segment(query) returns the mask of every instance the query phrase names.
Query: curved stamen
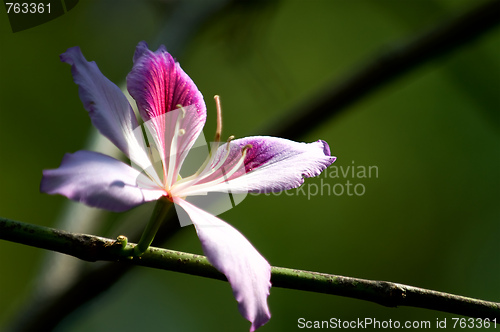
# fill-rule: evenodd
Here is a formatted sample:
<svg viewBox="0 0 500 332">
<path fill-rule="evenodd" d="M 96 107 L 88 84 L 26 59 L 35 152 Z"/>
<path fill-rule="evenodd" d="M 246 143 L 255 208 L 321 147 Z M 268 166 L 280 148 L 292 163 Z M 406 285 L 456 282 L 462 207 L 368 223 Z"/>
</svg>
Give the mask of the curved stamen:
<svg viewBox="0 0 500 332">
<path fill-rule="evenodd" d="M 182 190 L 188 187 L 194 183 L 199 182 L 204 179 L 216 172 L 226 161 L 229 156 L 230 152 L 230 143 L 234 136 L 230 136 L 227 141 L 226 150 L 225 156 L 220 159 L 216 164 L 209 168 L 206 167 L 208 163 L 212 164 L 217 156 L 215 153 L 212 158 L 206 160 L 197 172 L 191 176 L 187 177 L 180 181 L 175 184 L 176 188 L 175 191 L 177 192 Z"/>
<path fill-rule="evenodd" d="M 247 152 L 253 146 L 250 144 L 246 144 L 242 149 L 242 154 L 237 163 L 226 173 L 222 170 L 222 176 L 214 180 L 204 183 L 197 185 L 192 186 L 184 192 L 182 192 L 182 196 L 194 195 L 198 193 L 205 193 L 204 190 L 217 185 L 228 181 L 234 173 L 241 169 L 242 166 L 244 166 L 244 162 Z M 183 188 L 175 188 L 177 193 L 178 191 Z M 220 169 L 221 164 L 214 172 Z"/>
<path fill-rule="evenodd" d="M 247 150 L 251 149 L 253 147 L 252 144 L 246 144 L 242 149 L 242 154 L 245 154 L 246 155 Z"/>
<path fill-rule="evenodd" d="M 199 177 L 200 181 L 201 180 L 209 176 L 214 173 L 225 163 L 229 156 L 231 150 L 230 147 L 230 141 L 235 137 L 231 135 L 228 139 L 226 147 L 226 152 L 225 156 L 218 161 L 209 171 L 208 173 L 204 173 L 202 177 Z M 246 154 L 246 147 L 248 146 L 245 146 L 242 151 L 242 153 L 245 152 Z M 252 146 L 249 143 L 250 147 Z"/>
<path fill-rule="evenodd" d="M 220 99 L 219 95 L 215 95 L 214 98 L 216 103 L 217 119 L 217 124 L 215 136 L 214 141 L 215 142 L 218 144 L 220 141 L 221 136 L 222 132 L 222 111 L 221 106 Z"/>
<path fill-rule="evenodd" d="M 177 117 L 176 123 L 174 131 L 175 134 L 173 135 L 171 144 L 170 149 L 170 154 L 169 158 L 168 169 L 166 172 L 165 186 L 168 190 L 172 185 L 174 176 L 174 172 L 176 168 L 177 157 L 177 153 L 178 137 L 183 135 L 185 133 L 185 129 L 179 129 L 181 120 L 183 119 L 186 113 L 185 108 L 181 105 L 177 105 L 180 111 Z"/>
<path fill-rule="evenodd" d="M 213 162 L 215 156 L 220 144 L 220 139 L 222 131 L 222 113 L 220 99 L 219 95 L 215 95 L 214 98 L 216 103 L 217 119 L 217 124 L 215 136 L 215 143 L 210 146 L 209 153 L 197 171 L 192 175 L 183 179 L 182 184 L 183 182 L 183 188 L 185 188 L 187 183 L 192 183 L 192 180 L 197 179 L 199 175 L 203 172 L 208 164 Z M 234 136 L 230 136 L 227 141 L 228 146 L 231 140 L 234 139 Z M 178 105 L 183 110 L 182 106 Z M 181 184 L 180 182 L 175 184 Z"/>
<path fill-rule="evenodd" d="M 176 107 L 182 111 L 182 119 L 185 117 L 186 113 L 185 109 L 184 108 L 181 104 L 177 104 Z"/>
<path fill-rule="evenodd" d="M 161 166 L 162 162 L 156 158 L 155 157 L 153 148 L 151 146 L 147 146 L 146 149 L 147 155 L 151 162 L 151 166 L 150 169 L 152 170 L 147 169 L 143 169 L 142 172 L 146 175 L 161 188 L 163 186 L 161 182 L 162 182 L 158 175 L 158 170 L 161 170 Z M 158 153 L 158 151 L 155 152 Z M 160 165 L 157 164 L 159 163 Z"/>
</svg>

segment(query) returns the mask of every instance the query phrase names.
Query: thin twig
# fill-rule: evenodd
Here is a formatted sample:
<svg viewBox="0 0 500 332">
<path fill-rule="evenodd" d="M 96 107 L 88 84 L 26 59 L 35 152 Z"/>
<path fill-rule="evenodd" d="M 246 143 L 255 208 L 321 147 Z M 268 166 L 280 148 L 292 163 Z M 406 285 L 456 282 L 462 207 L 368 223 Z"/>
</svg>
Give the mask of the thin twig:
<svg viewBox="0 0 500 332">
<path fill-rule="evenodd" d="M 396 42 L 393 47 L 387 47 L 384 52 L 376 56 L 371 56 L 367 63 L 359 65 L 359 69 L 353 73 L 349 72 L 346 77 L 342 77 L 324 88 L 306 101 L 285 112 L 286 116 L 281 116 L 267 126 L 256 133 L 288 138 L 293 139 L 298 139 L 314 128 L 328 119 L 339 114 L 344 110 L 370 93 L 421 65 L 446 53 L 452 52 L 471 41 L 483 35 L 491 29 L 500 24 L 500 0 L 494 0 L 482 4 L 471 10 L 444 23 L 440 23 L 408 41 Z"/>
<path fill-rule="evenodd" d="M 46 227 L 18 222 L 0 217 L 0 239 L 55 251 L 76 257 L 88 261 L 108 261 L 121 262 L 127 265 L 136 265 L 178 272 L 220 280 L 226 280 L 225 276 L 219 272 L 210 264 L 205 256 L 152 247 L 139 257 L 130 257 L 136 245 L 106 238 L 83 234 L 77 234 Z M 278 267 L 272 267 L 272 280 L 273 287 L 288 288 L 344 296 L 374 302 L 388 307 L 407 306 L 424 308 L 484 319 L 500 319 L 500 304 L 471 298 L 384 281 L 375 281 L 293 269 Z"/>
</svg>

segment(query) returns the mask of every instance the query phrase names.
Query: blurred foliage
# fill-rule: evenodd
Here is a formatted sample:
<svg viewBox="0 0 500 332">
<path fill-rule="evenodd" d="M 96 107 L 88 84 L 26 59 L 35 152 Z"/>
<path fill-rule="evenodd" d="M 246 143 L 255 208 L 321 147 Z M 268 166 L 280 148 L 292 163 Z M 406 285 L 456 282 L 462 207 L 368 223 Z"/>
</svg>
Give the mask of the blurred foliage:
<svg viewBox="0 0 500 332">
<path fill-rule="evenodd" d="M 352 167 L 378 167 L 378 177 L 364 178 L 350 175 L 331 178 L 332 169 L 318 178 L 305 181 L 304 194 L 250 196 L 236 208 L 220 216 L 240 230 L 272 264 L 370 279 L 386 280 L 500 302 L 500 251 L 497 243 L 500 232 L 500 142 L 499 138 L 500 32 L 498 28 L 469 45 L 414 70 L 352 106 L 339 117 L 327 121 L 305 137 L 305 141 L 324 140 L 329 143 L 339 171 Z M 362 61 L 378 54 L 385 46 L 404 39 L 479 3 L 471 0 L 370 1 L 366 0 L 240 2 L 221 11 L 201 26 L 181 54 L 174 54 L 204 94 L 209 111 L 205 135 L 211 138 L 215 128 L 213 95 L 221 94 L 224 111 L 224 136 L 254 134 L 271 119 L 286 115 L 287 110 L 335 78 L 344 76 Z M 91 125 L 82 106 L 68 66 L 60 62 L 57 55 L 78 44 L 88 60 L 95 60 L 104 74 L 120 85 L 131 67 L 136 42 L 146 39 L 155 50 L 159 30 L 176 18 L 168 14 L 172 4 L 155 1 L 81 1 L 72 11 L 49 23 L 15 34 L 10 31 L 3 7 L 0 13 L 0 212 L 3 217 L 52 227 L 66 198 L 40 194 L 38 188 L 42 169 L 57 167 L 65 153 L 82 149 Z M 163 330 L 182 331 L 219 331 L 222 325 L 229 331 L 245 331 L 249 325 L 238 312 L 230 287 L 222 282 L 169 272 L 137 268 L 108 292 L 68 317 L 57 331 Z M 297 331 L 297 319 L 327 320 L 333 317 L 343 320 L 371 317 L 396 320 L 431 320 L 454 316 L 415 308 L 391 309 L 353 299 L 273 288 L 269 300 L 273 319 L 259 331 Z M 0 241 L 0 327 L 23 305 L 42 263 L 45 251 Z M 311 195 L 314 189 L 348 183 L 363 185 L 365 195 Z M 193 228 L 185 228 L 170 244 L 173 249 L 202 252 Z M 103 228 L 111 228 L 108 220 Z"/>
</svg>

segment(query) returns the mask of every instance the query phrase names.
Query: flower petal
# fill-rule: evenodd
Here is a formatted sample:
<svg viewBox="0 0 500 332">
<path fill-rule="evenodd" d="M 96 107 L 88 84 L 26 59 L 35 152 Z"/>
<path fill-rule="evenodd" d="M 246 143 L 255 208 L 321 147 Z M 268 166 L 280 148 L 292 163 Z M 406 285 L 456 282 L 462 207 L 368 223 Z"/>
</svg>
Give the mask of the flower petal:
<svg viewBox="0 0 500 332">
<path fill-rule="evenodd" d="M 136 100 L 140 114 L 147 126 L 157 146 L 164 165 L 165 174 L 170 169 L 169 179 L 175 178 L 187 152 L 192 146 L 201 132 L 206 120 L 206 107 L 201 93 L 191 79 L 167 51 L 162 44 L 155 53 L 149 50 L 146 42 L 139 42 L 134 57 L 134 67 L 127 77 L 127 88 L 132 97 Z M 179 135 L 179 131 L 175 130 L 180 113 L 179 105 L 185 109 L 181 112 L 186 115 L 183 119 L 180 128 L 185 134 Z M 172 164 L 167 160 L 173 158 L 177 161 Z M 175 114 L 169 115 L 169 113 L 176 110 Z M 173 181 L 167 181 L 168 186 Z"/>
<path fill-rule="evenodd" d="M 79 94 L 86 110 L 88 111 L 93 124 L 101 133 L 109 139 L 134 162 L 144 169 L 150 168 L 151 164 L 145 152 L 145 145 L 141 130 L 134 132 L 134 129 L 138 127 L 138 123 L 135 115 L 126 97 L 119 88 L 102 74 L 94 61 L 88 62 L 81 52 L 79 47 L 69 48 L 65 53 L 61 54 L 61 61 L 70 64 L 74 81 L 79 87 Z"/>
<path fill-rule="evenodd" d="M 134 58 L 134 67 L 127 77 L 127 87 L 131 95 L 136 101 L 142 117 L 145 122 L 160 115 L 178 108 L 178 105 L 187 106 L 193 104 L 204 119 L 206 115 L 206 109 L 202 94 L 188 75 L 182 69 L 179 64 L 167 51 L 165 46 L 161 45 L 156 52 L 150 51 L 146 42 L 143 41 L 138 44 Z"/>
<path fill-rule="evenodd" d="M 300 143 L 280 138 L 261 136 L 241 138 L 230 142 L 229 154 L 219 171 L 176 193 L 178 196 L 198 195 L 213 191 L 220 192 L 242 193 L 255 192 L 261 193 L 278 192 L 298 187 L 303 184 L 305 178 L 317 176 L 337 159 L 330 155 L 330 150 L 328 144 L 321 140 L 311 143 Z M 242 148 L 247 145 L 253 146 L 247 150 L 244 162 L 244 170 L 239 170 L 223 181 L 213 181 L 215 177 L 220 177 L 227 175 L 227 170 L 233 168 L 234 160 L 241 158 Z M 215 162 L 227 154 L 227 143 L 218 149 Z M 216 185 L 206 186 L 211 181 Z"/>
<path fill-rule="evenodd" d="M 200 209 L 180 198 L 174 196 L 174 202 L 185 210 L 194 224 L 204 252 L 210 262 L 221 272 L 226 276 L 233 290 L 234 295 L 239 304 L 240 313 L 252 323 L 250 331 L 254 331 L 268 321 L 271 317 L 267 303 L 267 299 L 271 285 L 270 281 L 271 269 L 269 264 L 241 233 L 225 222 L 218 218 Z"/>
<path fill-rule="evenodd" d="M 146 202 L 155 200 L 166 193 L 159 188 L 147 177 L 131 167 L 111 157 L 95 152 L 82 150 L 71 154 L 66 154 L 61 163 L 60 167 L 56 169 L 44 170 L 40 188 L 41 192 L 52 194 L 61 194 L 75 201 L 81 202 L 87 205 L 117 212 L 124 211 Z"/>
</svg>

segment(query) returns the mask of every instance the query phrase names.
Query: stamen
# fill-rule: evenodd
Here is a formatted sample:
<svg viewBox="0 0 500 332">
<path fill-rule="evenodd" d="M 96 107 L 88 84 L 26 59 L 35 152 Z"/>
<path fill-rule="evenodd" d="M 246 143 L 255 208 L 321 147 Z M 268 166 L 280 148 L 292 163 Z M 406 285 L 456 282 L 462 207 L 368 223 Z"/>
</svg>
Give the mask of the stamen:
<svg viewBox="0 0 500 332">
<path fill-rule="evenodd" d="M 180 118 L 184 118 L 186 114 L 186 112 L 184 108 L 181 104 L 177 104 L 176 107 L 182 111 L 182 117 Z"/>
<path fill-rule="evenodd" d="M 147 133 L 146 125 L 141 118 L 139 126 L 141 131 L 141 135 L 144 140 L 145 145 L 144 146 L 147 157 L 150 162 L 152 167 L 148 167 L 145 169 L 141 168 L 144 166 L 136 165 L 140 167 L 138 168 L 134 166 L 137 169 L 142 173 L 148 177 L 160 187 L 164 186 L 163 185 L 163 179 L 161 178 L 162 170 L 158 171 L 156 165 L 159 159 L 158 156 L 158 151 L 154 147 L 156 146 L 153 139 L 149 139 Z"/>
<path fill-rule="evenodd" d="M 216 103 L 217 117 L 217 124 L 215 137 L 214 142 L 209 148 L 209 154 L 205 160 L 196 172 L 192 175 L 188 177 L 183 179 L 182 183 L 183 183 L 185 187 L 189 183 L 193 183 L 192 179 L 197 179 L 198 177 L 203 171 L 208 164 L 212 162 L 219 147 L 222 130 L 222 119 L 220 98 L 217 94 L 214 97 Z M 227 146 L 229 147 L 230 140 L 234 139 L 234 136 L 230 136 L 227 141 Z M 227 157 L 229 150 L 228 152 L 222 162 L 224 162 Z M 183 109 L 181 105 L 177 106 Z"/>
<path fill-rule="evenodd" d="M 245 145 L 242 149 L 242 153 L 245 157 L 246 155 L 247 150 L 251 149 L 253 147 L 252 144 L 249 144 Z"/>
<path fill-rule="evenodd" d="M 182 119 L 185 115 L 185 110 L 181 105 L 177 105 L 181 111 L 177 116 L 175 128 L 173 133 L 177 133 L 180 135 L 173 135 L 170 148 L 170 153 L 167 173 L 166 176 L 165 186 L 167 190 L 172 186 L 174 175 L 174 170 L 176 169 L 178 141 L 178 137 L 183 135 L 186 131 L 184 129 L 180 129 L 180 123 Z"/>
<path fill-rule="evenodd" d="M 206 170 L 207 165 L 211 163 L 215 160 L 216 155 L 214 153 L 212 156 L 212 150 L 209 154 L 203 163 L 197 171 L 192 175 L 188 177 L 184 178 L 180 181 L 176 182 L 175 187 L 176 192 L 182 190 L 203 179 L 211 175 L 218 169 L 222 166 L 227 159 L 229 155 L 230 150 L 228 148 L 225 156 L 218 161 L 217 164 Z M 227 146 L 229 147 L 229 143 Z"/>
<path fill-rule="evenodd" d="M 197 185 L 196 184 L 192 186 L 186 191 L 181 194 L 187 196 L 203 190 L 210 187 L 215 186 L 227 181 L 230 177 L 244 166 L 244 163 L 247 152 L 253 146 L 250 144 L 246 144 L 242 149 L 242 154 L 237 163 L 226 173 L 222 170 L 222 176 L 214 180 L 204 183 Z M 219 162 L 218 165 L 212 169 L 212 171 L 200 178 L 195 181 L 198 182 L 203 179 L 217 171 L 221 168 L 227 158 L 229 152 L 220 164 Z M 187 187 L 185 184 L 179 187 L 174 189 L 178 193 Z"/>
<path fill-rule="evenodd" d="M 220 97 L 217 95 L 214 96 L 214 97 L 216 105 L 217 117 L 217 124 L 214 142 L 215 142 L 218 144 L 220 141 L 222 130 L 222 112 L 221 108 Z"/>
<path fill-rule="evenodd" d="M 230 142 L 234 137 L 235 136 L 230 136 L 228 139 L 226 146 L 226 152 L 224 156 L 216 163 L 218 164 L 213 165 L 212 169 L 210 169 L 207 173 L 203 174 L 204 175 L 198 178 L 200 179 L 205 178 L 216 172 L 226 161 L 228 158 L 231 150 L 230 147 L 231 147 Z M 210 158 L 210 162 L 213 162 L 215 159 L 215 154 L 211 160 Z"/>
</svg>

